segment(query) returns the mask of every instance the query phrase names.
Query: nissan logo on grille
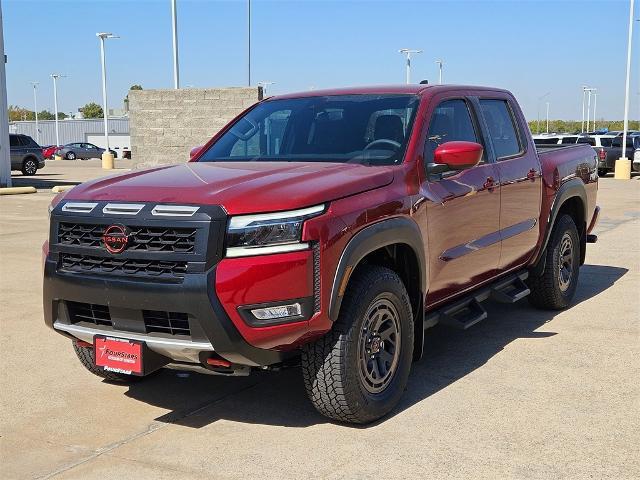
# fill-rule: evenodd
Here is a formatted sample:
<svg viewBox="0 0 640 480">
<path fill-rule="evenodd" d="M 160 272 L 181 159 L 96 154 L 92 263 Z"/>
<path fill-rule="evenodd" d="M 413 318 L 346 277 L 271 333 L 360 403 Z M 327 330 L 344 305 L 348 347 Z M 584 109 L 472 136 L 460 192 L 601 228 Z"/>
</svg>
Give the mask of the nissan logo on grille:
<svg viewBox="0 0 640 480">
<path fill-rule="evenodd" d="M 105 231 L 102 237 L 102 240 L 107 250 L 108 251 L 113 254 L 117 254 L 123 252 L 127 247 L 129 240 L 130 231 L 127 227 L 120 225 L 110 225 Z"/>
</svg>

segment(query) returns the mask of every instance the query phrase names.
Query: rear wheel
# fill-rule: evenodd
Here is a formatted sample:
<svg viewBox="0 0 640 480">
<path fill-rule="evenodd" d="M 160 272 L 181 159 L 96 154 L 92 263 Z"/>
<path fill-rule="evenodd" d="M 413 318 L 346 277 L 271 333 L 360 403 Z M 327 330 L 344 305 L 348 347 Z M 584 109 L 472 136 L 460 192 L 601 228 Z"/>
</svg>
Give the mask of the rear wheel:
<svg viewBox="0 0 640 480">
<path fill-rule="evenodd" d="M 66 159 L 71 160 L 75 160 L 76 158 L 76 156 L 74 152 L 67 152 L 67 154 L 65 156 Z"/>
<path fill-rule="evenodd" d="M 385 415 L 399 402 L 406 385 L 411 365 L 414 329 L 411 306 L 404 284 L 394 271 L 378 266 L 361 267 L 351 280 L 343 301 L 339 317 L 332 330 L 319 340 L 305 346 L 302 355 L 302 367 L 305 386 L 309 397 L 317 410 L 328 418 L 351 423 L 369 423 Z"/>
<path fill-rule="evenodd" d="M 87 370 L 95 375 L 105 379 L 109 381 L 123 383 L 133 383 L 139 381 L 145 377 L 123 374 L 115 372 L 104 371 L 102 368 L 95 365 L 95 351 L 93 347 L 85 347 L 79 346 L 74 340 L 73 347 L 78 358 L 82 364 Z"/>
<path fill-rule="evenodd" d="M 544 254 L 546 258 L 545 267 L 541 275 L 529 277 L 528 282 L 531 292 L 528 298 L 532 305 L 539 308 L 560 310 L 569 306 L 575 294 L 577 286 L 580 261 L 580 242 L 577 228 L 571 216 L 567 215 L 562 215 L 555 224 Z"/>
</svg>

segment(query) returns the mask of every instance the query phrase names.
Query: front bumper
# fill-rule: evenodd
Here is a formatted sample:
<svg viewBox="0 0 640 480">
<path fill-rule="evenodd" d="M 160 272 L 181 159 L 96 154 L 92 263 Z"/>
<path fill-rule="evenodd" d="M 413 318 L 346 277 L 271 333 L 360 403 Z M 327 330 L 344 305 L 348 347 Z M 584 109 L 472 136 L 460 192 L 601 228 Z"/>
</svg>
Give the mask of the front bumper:
<svg viewBox="0 0 640 480">
<path fill-rule="evenodd" d="M 249 366 L 262 366 L 280 363 L 291 355 L 284 352 L 257 348 L 245 341 L 224 310 L 214 292 L 216 271 L 215 267 L 204 273 L 186 275 L 182 283 L 173 283 L 132 280 L 124 278 L 104 278 L 76 273 L 68 273 L 57 271 L 57 262 L 48 256 L 45 261 L 43 295 L 45 324 L 64 335 L 91 343 L 95 334 L 107 335 L 146 342 L 150 349 L 176 362 L 198 363 L 204 365 L 213 352 L 234 364 Z M 142 311 L 182 312 L 189 316 L 190 336 L 145 332 Z M 74 323 L 69 306 L 71 302 L 108 306 L 113 326 Z"/>
</svg>

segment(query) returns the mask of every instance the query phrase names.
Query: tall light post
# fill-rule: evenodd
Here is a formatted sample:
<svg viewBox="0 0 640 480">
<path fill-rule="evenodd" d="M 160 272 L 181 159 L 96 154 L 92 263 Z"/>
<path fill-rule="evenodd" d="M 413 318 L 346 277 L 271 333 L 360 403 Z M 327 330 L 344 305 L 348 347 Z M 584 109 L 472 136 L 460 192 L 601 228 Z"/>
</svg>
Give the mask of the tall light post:
<svg viewBox="0 0 640 480">
<path fill-rule="evenodd" d="M 410 79 L 411 59 L 411 54 L 417 54 L 422 53 L 422 50 L 404 48 L 399 50 L 399 53 L 406 55 L 406 83 L 410 85 Z"/>
<path fill-rule="evenodd" d="M 40 144 L 39 129 L 38 117 L 37 96 L 37 85 L 39 85 L 39 82 L 34 81 L 29 83 L 33 86 L 34 102 L 35 126 L 36 128 L 36 143 Z"/>
<path fill-rule="evenodd" d="M 597 98 L 598 94 L 596 91 L 594 94 L 594 100 L 593 119 L 593 131 L 596 131 L 596 120 L 597 102 Z"/>
<path fill-rule="evenodd" d="M 56 142 L 56 146 L 60 146 L 59 133 L 58 105 L 57 100 L 57 79 L 66 77 L 65 75 L 57 74 L 50 74 L 53 81 L 54 93 L 54 108 L 55 122 Z"/>
<path fill-rule="evenodd" d="M 587 103 L 587 113 L 586 126 L 587 132 L 589 132 L 590 122 L 591 104 L 591 100 L 592 94 L 596 92 L 598 90 L 595 88 L 588 88 L 587 87 L 586 92 L 588 92 Z"/>
<path fill-rule="evenodd" d="M 537 109 L 537 116 L 536 133 L 539 134 L 540 132 L 540 107 L 542 100 L 549 96 L 551 92 L 549 91 L 543 95 L 539 97 L 538 96 Z"/>
<path fill-rule="evenodd" d="M 247 69 L 248 81 L 247 85 L 251 87 L 251 0 L 247 0 Z"/>
<path fill-rule="evenodd" d="M 275 84 L 275 82 L 269 81 L 262 81 L 257 83 L 257 85 L 263 89 L 263 98 L 266 98 L 267 96 L 267 86 Z"/>
<path fill-rule="evenodd" d="M 546 132 L 548 135 L 549 131 L 549 110 L 550 102 L 547 101 L 546 104 Z"/>
<path fill-rule="evenodd" d="M 582 87 L 583 96 L 582 101 L 582 116 L 581 129 L 581 133 L 584 133 L 585 112 L 585 107 L 586 93 L 588 86 L 584 85 Z"/>
<path fill-rule="evenodd" d="M 438 65 L 439 69 L 439 84 L 442 84 L 443 76 L 443 60 L 439 59 L 441 60 L 436 60 L 435 64 L 436 63 Z"/>
<path fill-rule="evenodd" d="M 105 145 L 105 151 L 102 155 L 102 167 L 105 169 L 113 169 L 113 155 L 110 153 L 108 131 L 108 107 L 106 83 L 106 66 L 104 40 L 110 38 L 119 38 L 119 37 L 111 33 L 100 32 L 95 34 L 100 40 L 100 47 L 102 70 L 102 82 L 103 104 L 104 129 Z"/>
<path fill-rule="evenodd" d="M 626 157 L 626 148 L 628 128 L 629 104 L 630 82 L 630 76 L 632 52 L 632 39 L 633 27 L 634 5 L 634 0 L 630 0 L 630 6 L 628 26 L 628 33 L 627 56 L 626 69 L 625 92 L 624 119 L 621 157 L 616 160 L 614 175 L 615 179 L 630 179 L 631 175 L 631 160 Z"/>
<path fill-rule="evenodd" d="M 174 89 L 179 89 L 179 75 L 178 52 L 177 23 L 177 9 L 176 0 L 171 0 L 172 20 L 172 31 L 173 53 L 173 59 L 174 81 Z"/>
</svg>

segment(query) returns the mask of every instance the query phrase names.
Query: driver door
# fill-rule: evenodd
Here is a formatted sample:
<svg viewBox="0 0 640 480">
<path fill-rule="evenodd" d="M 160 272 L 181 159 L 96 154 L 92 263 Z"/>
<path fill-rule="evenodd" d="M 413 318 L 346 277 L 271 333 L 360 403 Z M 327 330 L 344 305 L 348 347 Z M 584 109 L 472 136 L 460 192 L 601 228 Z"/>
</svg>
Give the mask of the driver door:
<svg viewBox="0 0 640 480">
<path fill-rule="evenodd" d="M 426 229 L 428 238 L 425 247 L 429 260 L 430 280 L 426 303 L 431 304 L 444 300 L 496 275 L 500 254 L 499 216 L 500 212 L 500 187 L 495 164 L 490 161 L 485 149 L 482 160 L 477 166 L 460 171 L 452 171 L 434 175 L 425 173 L 426 180 L 421 186 L 421 192 L 427 200 Z M 451 141 L 470 141 L 485 145 L 482 133 L 474 107 L 468 99 L 454 98 L 440 101 L 431 113 L 425 144 L 424 165 L 433 162 L 434 151 L 438 146 Z"/>
</svg>

